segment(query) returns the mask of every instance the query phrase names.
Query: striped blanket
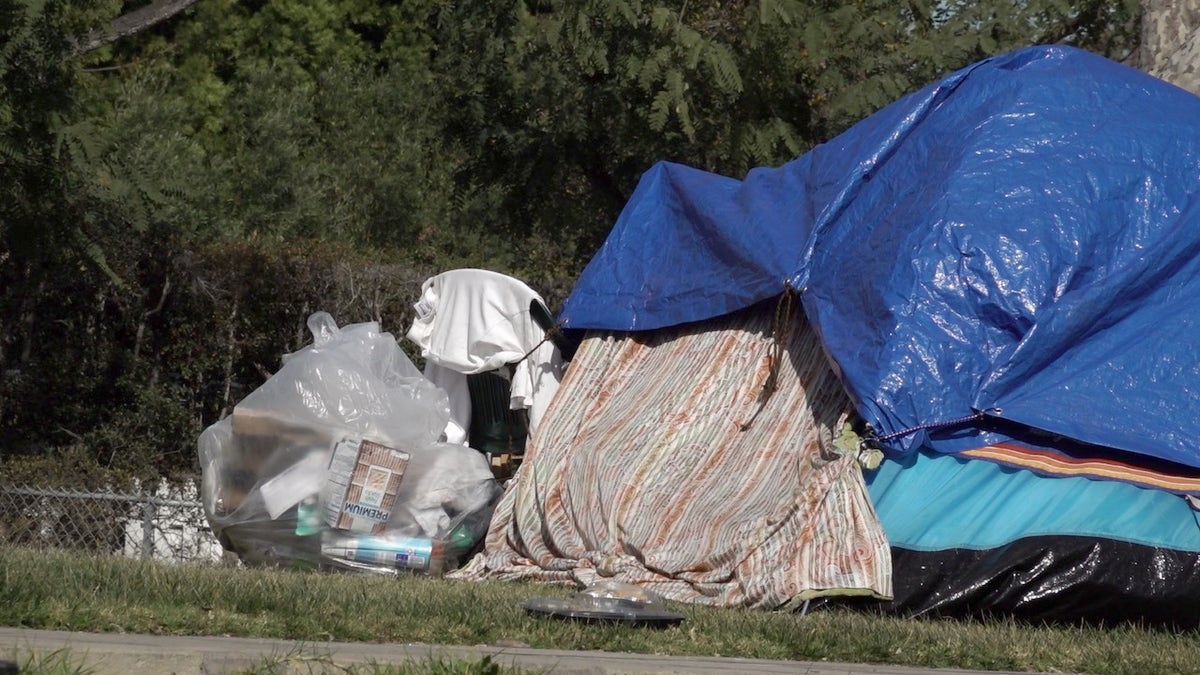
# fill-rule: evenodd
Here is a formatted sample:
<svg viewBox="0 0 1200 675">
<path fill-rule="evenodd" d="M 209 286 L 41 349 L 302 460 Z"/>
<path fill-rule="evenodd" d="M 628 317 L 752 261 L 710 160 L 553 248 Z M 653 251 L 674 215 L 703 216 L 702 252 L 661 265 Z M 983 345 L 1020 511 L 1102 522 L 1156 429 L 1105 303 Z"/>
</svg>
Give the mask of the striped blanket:
<svg viewBox="0 0 1200 675">
<path fill-rule="evenodd" d="M 771 308 L 758 307 L 710 321 L 646 333 L 591 333 L 583 342 L 530 445 L 524 463 L 496 509 L 483 552 L 450 576 L 462 579 L 529 579 L 585 585 L 604 578 L 642 585 L 669 599 L 710 605 L 776 608 L 814 597 L 841 594 L 892 596 L 889 546 L 869 500 L 856 459 L 833 451 L 832 437 L 851 407 L 808 324 L 797 321 L 786 337 L 774 393 L 765 399 L 759 396 L 772 368 Z"/>
</svg>

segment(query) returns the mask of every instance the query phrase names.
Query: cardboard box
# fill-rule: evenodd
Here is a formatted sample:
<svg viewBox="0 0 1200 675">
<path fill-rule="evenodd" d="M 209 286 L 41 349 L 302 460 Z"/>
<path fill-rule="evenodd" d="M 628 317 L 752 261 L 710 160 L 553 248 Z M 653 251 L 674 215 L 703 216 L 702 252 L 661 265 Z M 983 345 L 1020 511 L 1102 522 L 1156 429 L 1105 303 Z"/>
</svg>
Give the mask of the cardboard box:
<svg viewBox="0 0 1200 675">
<path fill-rule="evenodd" d="M 314 452 L 327 452 L 335 439 L 335 433 L 341 435 L 345 431 L 319 427 L 291 419 L 273 411 L 249 408 L 240 404 L 234 408 L 231 418 L 231 432 L 235 443 L 226 461 L 230 466 L 253 475 L 259 480 L 269 478 L 285 470 Z"/>
<path fill-rule="evenodd" d="M 346 438 L 336 444 L 330 461 L 328 479 L 323 490 L 321 501 L 326 507 L 325 520 L 328 525 L 336 529 L 375 534 L 382 534 L 389 519 L 410 457 L 409 453 L 368 440 Z"/>
</svg>

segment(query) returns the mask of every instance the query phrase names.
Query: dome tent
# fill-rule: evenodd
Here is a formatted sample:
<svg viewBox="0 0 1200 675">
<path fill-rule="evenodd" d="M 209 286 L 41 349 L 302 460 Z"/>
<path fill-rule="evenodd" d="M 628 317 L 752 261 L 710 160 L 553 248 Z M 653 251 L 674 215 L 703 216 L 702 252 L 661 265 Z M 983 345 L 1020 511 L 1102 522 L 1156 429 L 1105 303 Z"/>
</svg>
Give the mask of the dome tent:
<svg viewBox="0 0 1200 675">
<path fill-rule="evenodd" d="M 1184 496 L 1200 492 L 1200 343 L 1192 304 L 1200 300 L 1200 98 L 1149 76 L 1073 47 L 1035 47 L 978 62 L 898 101 L 791 163 L 752 170 L 742 181 L 663 161 L 646 172 L 606 241 L 582 274 L 559 319 L 567 329 L 590 335 L 657 334 L 683 326 L 701 332 L 705 323 L 796 293 L 805 330 L 812 330 L 855 411 L 890 458 L 868 477 L 870 495 L 892 549 L 894 599 L 886 606 L 902 612 L 1006 612 L 1033 619 L 1129 619 L 1197 625 L 1200 610 L 1182 600 L 1200 594 L 1200 524 Z M 492 561 L 514 560 L 492 542 L 520 542 L 520 528 L 498 529 L 494 520 L 488 543 Z M 538 496 L 508 494 L 509 507 L 527 500 L 529 510 L 501 521 L 537 523 Z M 596 459 L 615 475 L 616 454 Z M 689 464 L 681 459 L 677 476 L 686 480 Z"/>
</svg>

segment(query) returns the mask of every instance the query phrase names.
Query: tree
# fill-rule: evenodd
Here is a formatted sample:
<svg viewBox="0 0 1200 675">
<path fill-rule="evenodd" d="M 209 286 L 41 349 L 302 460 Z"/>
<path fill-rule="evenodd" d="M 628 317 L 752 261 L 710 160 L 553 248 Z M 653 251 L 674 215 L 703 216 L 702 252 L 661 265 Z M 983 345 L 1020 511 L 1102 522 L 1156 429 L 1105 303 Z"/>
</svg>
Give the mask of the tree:
<svg viewBox="0 0 1200 675">
<path fill-rule="evenodd" d="M 444 177 L 455 158 L 442 150 L 437 130 L 441 104 L 426 64 L 431 45 L 420 22 L 421 3 L 380 3 L 363 0 L 279 0 L 258 4 L 214 0 L 196 5 L 187 22 L 164 34 L 153 34 L 119 46 L 109 59 L 131 65 L 113 72 L 97 85 L 97 99 L 119 102 L 111 114 L 126 150 L 133 149 L 148 175 L 186 175 L 194 178 L 176 189 L 171 221 L 188 227 L 188 236 L 199 238 L 242 237 L 253 233 L 290 239 L 316 237 L 370 247 L 411 246 L 429 222 L 441 220 L 452 201 Z"/>
<path fill-rule="evenodd" d="M 1194 93 L 1200 94 L 1200 0 L 1144 0 L 1141 40 L 1135 65 L 1144 70 Z"/>
<path fill-rule="evenodd" d="M 450 198 L 434 122 L 438 104 L 425 65 L 428 42 L 405 14 L 414 4 L 271 2 L 254 7 L 215 0 L 195 6 L 186 22 L 146 23 L 136 35 L 84 50 L 76 37 L 110 21 L 121 3 L 105 0 L 89 5 L 0 0 L 0 305 L 7 327 L 0 335 L 0 436 L 5 458 L 49 456 L 68 473 L 99 467 L 144 475 L 191 470 L 198 431 L 278 364 L 280 351 L 295 347 L 297 317 L 318 308 L 340 310 L 339 321 L 401 318 L 417 272 L 380 265 L 384 248 L 414 241 Z M 318 239 L 353 243 L 359 250 L 311 243 Z"/>
<path fill-rule="evenodd" d="M 260 2 L 157 0 L 144 4 L 105 0 L 64 3 L 0 0 L 0 317 L 0 440 L 8 453 L 61 451 L 97 464 L 124 461 L 129 469 L 160 471 L 190 467 L 194 434 L 273 369 L 280 351 L 300 346 L 306 313 L 335 306 L 341 322 L 383 317 L 402 323 L 406 296 L 426 273 L 464 264 L 507 271 L 560 298 L 609 228 L 643 171 L 664 158 L 730 175 L 790 160 L 896 98 L 978 58 L 1036 42 L 1061 41 L 1120 57 L 1136 35 L 1136 1 L 1066 0 L 889 0 L 489 1 L 264 0 Z"/>
<path fill-rule="evenodd" d="M 448 82 L 447 136 L 469 153 L 458 176 L 459 187 L 476 186 L 487 195 L 471 219 L 510 233 L 515 241 L 555 237 L 586 255 L 606 232 L 642 172 L 659 159 L 671 159 L 737 177 L 753 166 L 778 164 L 831 137 L 896 98 L 976 59 L 1039 42 L 1066 42 L 1108 54 L 1125 54 L 1136 34 L 1137 1 L 992 0 L 988 2 L 853 0 L 802 2 L 797 0 L 667 3 L 650 0 L 595 1 L 525 0 L 515 3 L 441 3 L 430 20 L 437 46 L 434 64 L 437 76 Z"/>
</svg>

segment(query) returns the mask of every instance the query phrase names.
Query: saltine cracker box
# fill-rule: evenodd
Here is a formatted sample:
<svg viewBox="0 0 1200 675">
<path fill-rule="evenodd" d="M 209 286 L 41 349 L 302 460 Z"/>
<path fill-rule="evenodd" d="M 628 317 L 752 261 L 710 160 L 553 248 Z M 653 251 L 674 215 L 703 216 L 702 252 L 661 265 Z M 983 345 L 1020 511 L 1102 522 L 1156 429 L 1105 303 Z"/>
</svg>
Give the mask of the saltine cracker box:
<svg viewBox="0 0 1200 675">
<path fill-rule="evenodd" d="M 391 515 L 402 479 L 410 458 L 409 453 L 369 440 L 354 438 L 345 438 L 335 444 L 329 466 L 328 479 L 324 487 L 321 501 L 325 506 L 325 520 L 330 527 L 341 530 L 374 534 L 382 534 Z"/>
</svg>

